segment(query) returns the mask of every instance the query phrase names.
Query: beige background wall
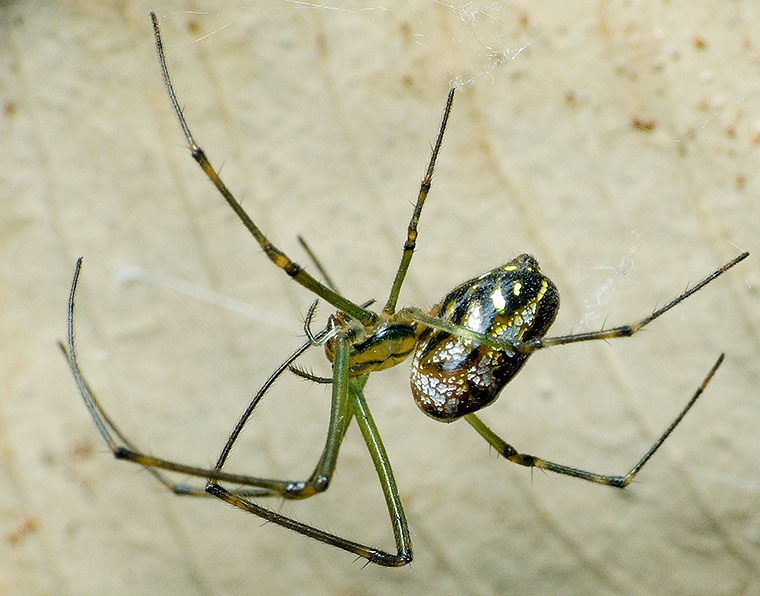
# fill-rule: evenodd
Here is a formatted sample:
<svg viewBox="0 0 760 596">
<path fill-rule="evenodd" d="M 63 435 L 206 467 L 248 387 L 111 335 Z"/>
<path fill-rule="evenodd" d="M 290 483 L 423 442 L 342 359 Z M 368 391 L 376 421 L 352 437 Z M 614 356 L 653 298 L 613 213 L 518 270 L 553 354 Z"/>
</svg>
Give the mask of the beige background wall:
<svg viewBox="0 0 760 596">
<path fill-rule="evenodd" d="M 760 254 L 760 5 L 756 2 L 393 2 L 329 2 L 323 8 L 283 1 L 241 3 L 160 2 L 9 2 L 0 2 L 0 434 L 0 594 L 159 594 L 390 593 L 757 594 L 760 541 L 759 269 L 756 255 L 634 339 L 560 348 L 538 354 L 483 418 L 523 451 L 601 472 L 623 473 L 667 425 L 722 350 L 728 357 L 705 397 L 629 490 L 622 492 L 518 468 L 498 459 L 465 423 L 441 426 L 420 415 L 410 399 L 406 366 L 372 377 L 366 392 L 390 453 L 413 533 L 416 561 L 404 570 L 379 569 L 217 503 L 172 498 L 143 471 L 112 460 L 82 405 L 55 342 L 64 336 L 66 296 L 75 258 L 86 257 L 78 306 L 78 340 L 82 364 L 112 415 L 149 452 L 209 466 L 250 394 L 301 340 L 301 322 L 311 297 L 268 264 L 191 160 L 169 106 L 157 68 L 147 11 L 158 9 L 177 90 L 193 131 L 238 196 L 277 243 L 302 261 L 295 234 L 307 236 L 343 291 L 357 301 L 385 297 L 450 82 L 468 82 L 458 95 L 402 303 L 430 306 L 454 285 L 522 252 L 533 252 L 562 291 L 563 307 L 554 332 L 600 328 L 642 316 L 743 249 Z M 246 432 L 231 464 L 235 470 L 300 478 L 309 474 L 325 432 L 328 399 L 325 390 L 291 378 L 276 387 Z M 350 432 L 331 491 L 313 502 L 280 504 L 283 511 L 328 529 L 390 547 L 391 537 L 377 483 L 357 432 Z M 316 353 L 307 366 L 324 375 L 328 370 Z M 201 288 L 187 296 L 173 279 Z"/>
</svg>

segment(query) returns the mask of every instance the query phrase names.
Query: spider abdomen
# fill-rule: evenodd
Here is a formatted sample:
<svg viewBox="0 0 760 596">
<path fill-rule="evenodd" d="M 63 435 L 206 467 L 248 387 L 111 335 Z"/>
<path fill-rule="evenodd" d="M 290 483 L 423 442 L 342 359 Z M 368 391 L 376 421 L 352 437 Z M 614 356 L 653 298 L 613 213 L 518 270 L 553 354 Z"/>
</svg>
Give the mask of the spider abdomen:
<svg viewBox="0 0 760 596">
<path fill-rule="evenodd" d="M 521 368 L 529 354 L 499 350 L 432 328 L 426 328 L 421 334 L 413 355 L 411 377 L 411 390 L 416 403 L 424 413 L 440 421 L 451 422 L 466 414 L 476 411 L 492 403 L 506 384 Z M 559 306 L 559 294 L 553 282 L 542 274 L 537 261 L 531 255 L 523 254 L 506 264 L 458 286 L 430 311 L 431 315 L 455 324 L 499 339 L 524 341 L 544 335 L 555 319 Z"/>
</svg>

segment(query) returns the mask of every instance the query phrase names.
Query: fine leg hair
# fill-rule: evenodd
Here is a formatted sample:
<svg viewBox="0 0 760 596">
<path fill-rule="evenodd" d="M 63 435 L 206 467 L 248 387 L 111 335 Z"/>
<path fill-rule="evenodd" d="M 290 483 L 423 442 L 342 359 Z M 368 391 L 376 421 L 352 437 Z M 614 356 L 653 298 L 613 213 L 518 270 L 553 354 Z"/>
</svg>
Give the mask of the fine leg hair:
<svg viewBox="0 0 760 596">
<path fill-rule="evenodd" d="M 537 468 L 582 479 L 591 482 L 620 488 L 624 488 L 630 484 L 638 473 L 654 454 L 681 421 L 703 392 L 724 359 L 724 354 L 721 354 L 688 402 L 668 427 L 626 475 L 603 475 L 552 462 L 527 454 L 519 453 L 514 447 L 507 443 L 486 426 L 475 414 L 464 415 L 464 419 L 502 456 L 510 461 L 523 466 Z"/>
</svg>

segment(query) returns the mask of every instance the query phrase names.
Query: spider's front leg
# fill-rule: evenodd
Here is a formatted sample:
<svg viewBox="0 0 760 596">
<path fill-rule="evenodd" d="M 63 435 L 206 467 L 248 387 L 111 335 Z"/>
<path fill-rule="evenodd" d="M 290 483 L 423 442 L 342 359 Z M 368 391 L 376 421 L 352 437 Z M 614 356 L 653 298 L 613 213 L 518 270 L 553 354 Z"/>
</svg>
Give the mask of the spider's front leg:
<svg viewBox="0 0 760 596">
<path fill-rule="evenodd" d="M 327 302 L 339 309 L 350 314 L 364 323 L 371 323 L 377 320 L 377 315 L 342 296 L 313 277 L 281 250 L 273 244 L 245 210 L 226 185 L 207 157 L 205 152 L 193 137 L 178 100 L 170 77 L 158 20 L 154 12 L 150 12 L 159 64 L 169 98 L 193 158 L 246 228 L 255 239 L 271 262 L 281 269 L 295 281 Z"/>
</svg>

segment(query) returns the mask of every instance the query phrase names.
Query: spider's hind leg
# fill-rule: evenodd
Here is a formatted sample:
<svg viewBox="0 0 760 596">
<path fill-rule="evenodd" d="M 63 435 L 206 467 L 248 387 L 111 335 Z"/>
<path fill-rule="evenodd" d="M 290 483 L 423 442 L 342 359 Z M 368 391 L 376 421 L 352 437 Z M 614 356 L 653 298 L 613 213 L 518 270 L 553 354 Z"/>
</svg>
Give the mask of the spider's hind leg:
<svg viewBox="0 0 760 596">
<path fill-rule="evenodd" d="M 187 496 L 207 496 L 204 487 L 195 487 L 182 483 L 175 482 L 164 472 L 181 474 L 208 479 L 230 482 L 249 487 L 237 491 L 240 495 L 255 496 L 281 495 L 289 483 L 261 478 L 224 472 L 220 469 L 211 469 L 188 465 L 152 456 L 142 452 L 130 441 L 106 412 L 84 376 L 79 366 L 74 338 L 75 298 L 83 261 L 80 257 L 76 264 L 68 301 L 67 332 L 67 344 L 59 343 L 60 348 L 66 358 L 82 398 L 99 432 L 115 458 L 130 461 L 144 467 L 160 482 L 175 494 Z M 306 342 L 295 352 L 273 373 L 254 398 L 249 406 L 251 412 L 273 383 L 311 344 Z"/>
<path fill-rule="evenodd" d="M 551 462 L 528 454 L 520 453 L 513 447 L 504 441 L 489 428 L 474 414 L 465 415 L 464 419 L 501 455 L 514 463 L 528 467 L 533 467 L 561 474 L 578 478 L 591 482 L 620 488 L 624 488 L 630 484 L 638 473 L 664 442 L 684 417 L 701 395 L 723 361 L 725 355 L 721 354 L 691 398 L 669 426 L 627 474 L 621 476 L 599 474 Z"/>
<path fill-rule="evenodd" d="M 412 560 L 411 542 L 405 517 L 387 454 L 363 396 L 363 387 L 368 375 L 352 378 L 348 377 L 349 343 L 345 337 L 337 338 L 332 387 L 333 395 L 329 430 L 325 447 L 313 473 L 307 481 L 299 482 L 267 479 L 229 473 L 222 470 L 226 458 L 248 417 L 273 382 L 311 343 L 307 342 L 273 374 L 251 403 L 230 437 L 214 469 L 201 468 L 147 455 L 138 450 L 106 413 L 79 368 L 74 340 L 74 316 L 76 291 L 82 262 L 81 258 L 77 263 L 69 297 L 67 327 L 67 345 L 60 344 L 86 406 L 104 440 L 116 458 L 131 461 L 143 467 L 175 494 L 185 496 L 213 496 L 279 525 L 353 553 L 374 563 L 386 566 L 402 566 Z M 326 490 L 334 471 L 340 446 L 351 421 L 355 416 L 379 478 L 391 520 L 396 546 L 395 554 L 347 539 L 293 519 L 253 502 L 249 497 L 278 496 L 286 498 L 305 498 Z M 177 473 L 207 479 L 204 489 L 172 481 L 166 473 Z M 236 484 L 243 487 L 231 490 L 221 486 L 221 482 Z"/>
<path fill-rule="evenodd" d="M 369 375 L 349 377 L 348 372 L 350 345 L 346 337 L 339 335 L 336 341 L 335 359 L 333 364 L 332 401 L 329 427 L 325 447 L 313 473 L 307 481 L 299 483 L 290 483 L 282 493 L 285 498 L 304 498 L 327 489 L 336 466 L 339 449 L 351 420 L 355 417 L 379 478 L 391 520 L 397 552 L 394 554 L 350 540 L 280 514 L 221 486 L 217 480 L 211 479 L 205 489 L 208 493 L 242 510 L 259 516 L 269 521 L 325 543 L 351 552 L 374 563 L 386 566 L 400 566 L 409 563 L 412 558 L 411 541 L 405 517 L 388 457 L 363 395 L 363 388 Z M 218 461 L 216 469 L 220 470 L 229 451 L 226 447 Z"/>
</svg>

